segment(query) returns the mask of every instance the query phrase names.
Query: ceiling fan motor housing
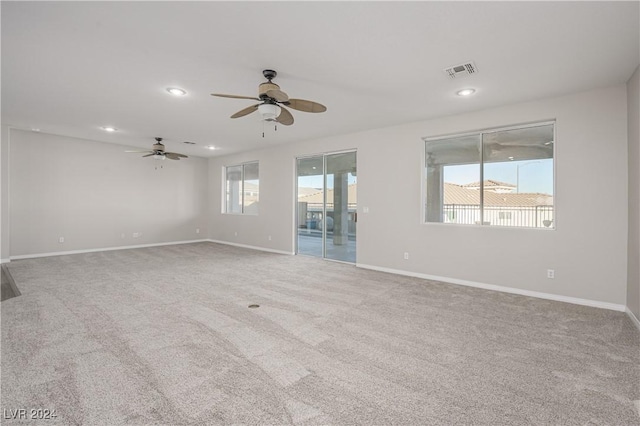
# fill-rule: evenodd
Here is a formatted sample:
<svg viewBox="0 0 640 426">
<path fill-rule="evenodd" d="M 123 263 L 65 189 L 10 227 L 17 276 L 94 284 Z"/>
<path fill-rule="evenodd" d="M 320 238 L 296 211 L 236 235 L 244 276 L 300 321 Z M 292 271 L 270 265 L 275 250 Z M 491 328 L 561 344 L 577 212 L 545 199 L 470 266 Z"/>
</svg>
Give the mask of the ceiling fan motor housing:
<svg viewBox="0 0 640 426">
<path fill-rule="evenodd" d="M 267 98 L 271 98 L 266 93 L 270 90 L 280 90 L 280 86 L 274 83 L 270 82 L 265 82 L 260 84 L 259 89 L 259 97 L 262 99 Z"/>
<path fill-rule="evenodd" d="M 163 144 L 159 143 L 153 145 L 153 150 L 156 151 L 164 151 L 165 147 Z"/>
</svg>

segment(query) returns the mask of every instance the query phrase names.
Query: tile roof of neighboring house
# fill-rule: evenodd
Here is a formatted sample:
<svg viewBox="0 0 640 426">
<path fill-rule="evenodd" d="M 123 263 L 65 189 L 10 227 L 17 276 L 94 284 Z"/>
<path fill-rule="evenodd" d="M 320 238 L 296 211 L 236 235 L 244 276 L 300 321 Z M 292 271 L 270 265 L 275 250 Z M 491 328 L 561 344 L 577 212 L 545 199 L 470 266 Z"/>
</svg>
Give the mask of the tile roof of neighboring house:
<svg viewBox="0 0 640 426">
<path fill-rule="evenodd" d="M 309 195 L 317 193 L 322 191 L 322 190 L 318 188 L 306 187 L 298 187 L 298 195 L 299 199 L 300 197 Z"/>
<path fill-rule="evenodd" d="M 548 194 L 536 193 L 498 193 L 490 191 L 485 191 L 484 197 L 486 206 L 517 207 L 538 206 L 553 205 L 553 196 Z M 456 204 L 479 205 L 480 192 L 476 190 L 466 188 L 466 186 L 449 183 L 444 183 L 444 204 Z M 307 194 L 303 194 L 298 197 L 298 201 L 313 204 L 321 204 L 323 201 L 323 194 L 322 190 L 312 188 L 314 192 Z M 350 184 L 348 190 L 348 200 L 349 204 L 357 203 L 357 184 Z M 333 189 L 327 190 L 327 200 L 331 203 L 333 199 Z"/>
<path fill-rule="evenodd" d="M 258 185 L 245 181 L 244 184 L 244 190 L 247 191 L 258 192 L 259 190 L 259 185 Z"/>
<path fill-rule="evenodd" d="M 323 203 L 323 191 L 321 190 L 315 189 L 315 192 L 307 194 L 299 195 L 298 200 L 300 202 L 306 202 L 310 204 L 319 204 Z M 357 203 L 357 184 L 349 184 L 348 187 L 348 203 L 351 204 Z M 331 203 L 333 199 L 334 195 L 334 190 L 330 188 L 327 192 L 327 200 Z M 299 191 L 303 188 L 299 188 Z"/>
<path fill-rule="evenodd" d="M 536 193 L 498 193 L 490 191 L 485 191 L 484 196 L 484 200 L 485 206 L 530 206 L 553 205 L 553 196 L 548 194 Z M 444 204 L 464 204 L 479 205 L 480 192 L 476 190 L 467 189 L 467 185 L 463 186 L 450 183 L 444 183 Z"/>
<path fill-rule="evenodd" d="M 484 181 L 484 188 L 499 187 L 516 188 L 516 185 L 513 184 L 489 179 Z M 480 182 L 474 182 L 468 184 L 462 185 L 463 187 L 470 188 L 479 188 L 480 184 Z"/>
</svg>

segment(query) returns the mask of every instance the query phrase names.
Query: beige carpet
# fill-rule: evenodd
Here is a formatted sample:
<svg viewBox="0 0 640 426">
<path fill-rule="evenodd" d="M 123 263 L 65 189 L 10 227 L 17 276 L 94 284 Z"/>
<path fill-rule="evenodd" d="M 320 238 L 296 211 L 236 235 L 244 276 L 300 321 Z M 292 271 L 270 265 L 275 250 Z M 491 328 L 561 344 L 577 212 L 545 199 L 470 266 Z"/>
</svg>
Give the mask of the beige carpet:
<svg viewBox="0 0 640 426">
<path fill-rule="evenodd" d="M 22 295 L 2 302 L 1 381 L 3 418 L 18 409 L 55 409 L 56 418 L 39 424 L 134 425 L 157 424 L 385 425 L 454 424 L 499 425 L 507 424 L 638 425 L 640 418 L 633 402 L 640 399 L 640 334 L 622 313 L 403 277 L 305 257 L 272 254 L 210 243 L 193 244 L 54 257 L 10 262 L 9 268 Z M 25 420 L 2 419 L 3 424 L 28 424 Z"/>
</svg>

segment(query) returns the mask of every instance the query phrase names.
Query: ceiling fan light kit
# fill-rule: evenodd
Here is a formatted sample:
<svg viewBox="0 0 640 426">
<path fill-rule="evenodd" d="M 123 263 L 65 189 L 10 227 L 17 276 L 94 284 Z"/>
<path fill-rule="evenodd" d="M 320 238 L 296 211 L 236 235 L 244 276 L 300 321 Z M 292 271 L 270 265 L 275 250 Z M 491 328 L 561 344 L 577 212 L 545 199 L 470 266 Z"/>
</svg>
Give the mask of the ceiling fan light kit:
<svg viewBox="0 0 640 426">
<path fill-rule="evenodd" d="M 261 114 L 264 121 L 272 122 L 275 121 L 280 114 L 282 109 L 278 105 L 274 104 L 265 103 L 258 106 L 259 113 Z"/>
<path fill-rule="evenodd" d="M 258 97 L 254 97 L 237 95 L 232 95 L 213 93 L 212 96 L 237 99 L 247 99 L 261 102 L 238 111 L 230 117 L 237 118 L 245 116 L 257 110 L 260 114 L 263 122 L 273 122 L 288 126 L 294 124 L 294 119 L 291 113 L 285 106 L 299 111 L 314 113 L 326 112 L 326 107 L 316 102 L 299 99 L 290 99 L 287 94 L 280 89 L 280 86 L 271 81 L 278 75 L 276 71 L 267 69 L 263 71 L 263 75 L 268 81 L 259 84 Z"/>
</svg>

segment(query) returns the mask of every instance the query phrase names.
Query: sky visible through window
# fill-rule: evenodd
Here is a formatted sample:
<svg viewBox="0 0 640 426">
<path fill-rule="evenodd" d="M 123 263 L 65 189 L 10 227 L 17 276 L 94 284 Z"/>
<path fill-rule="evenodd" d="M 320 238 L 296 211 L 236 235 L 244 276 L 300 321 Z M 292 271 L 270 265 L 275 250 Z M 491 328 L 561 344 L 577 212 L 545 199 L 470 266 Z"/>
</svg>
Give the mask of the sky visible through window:
<svg viewBox="0 0 640 426">
<path fill-rule="evenodd" d="M 520 187 L 516 190 L 521 193 L 541 193 L 553 195 L 553 159 L 514 161 L 507 162 L 485 163 L 484 180 L 494 180 L 511 184 L 515 187 L 518 182 Z M 444 182 L 462 185 L 478 182 L 480 174 L 479 164 L 466 165 L 444 166 Z"/>
<path fill-rule="evenodd" d="M 314 176 L 302 176 L 298 177 L 298 187 L 304 187 L 322 189 L 323 185 L 323 175 L 316 175 Z M 358 178 L 350 173 L 348 175 L 348 185 L 356 183 L 357 179 Z M 333 175 L 329 174 L 327 177 L 327 184 L 328 188 L 333 188 Z"/>
<path fill-rule="evenodd" d="M 517 190 L 521 193 L 541 193 L 553 195 L 553 159 L 543 159 L 541 160 L 532 160 L 489 163 L 485 163 L 485 180 L 494 180 L 511 184 L 515 186 L 519 179 L 519 186 Z M 447 166 L 444 169 L 444 182 L 463 185 L 479 181 L 479 164 Z M 299 187 L 322 188 L 322 175 L 314 176 L 301 176 L 298 181 Z M 333 175 L 327 175 L 328 188 L 333 187 Z M 356 183 L 356 177 L 349 173 L 348 184 Z"/>
</svg>

